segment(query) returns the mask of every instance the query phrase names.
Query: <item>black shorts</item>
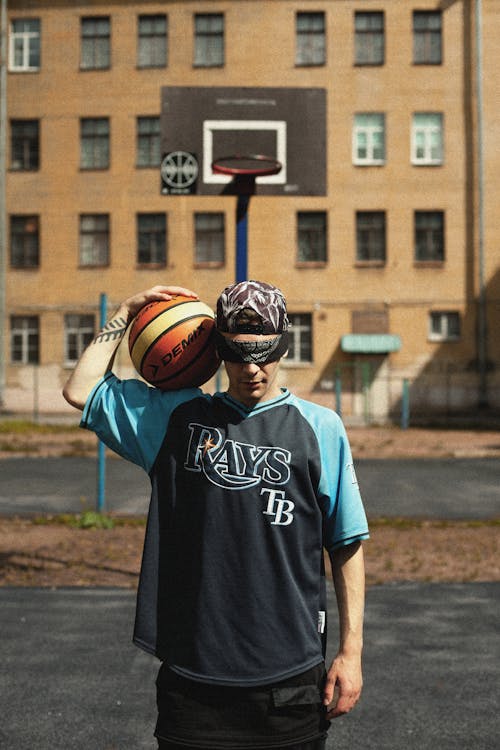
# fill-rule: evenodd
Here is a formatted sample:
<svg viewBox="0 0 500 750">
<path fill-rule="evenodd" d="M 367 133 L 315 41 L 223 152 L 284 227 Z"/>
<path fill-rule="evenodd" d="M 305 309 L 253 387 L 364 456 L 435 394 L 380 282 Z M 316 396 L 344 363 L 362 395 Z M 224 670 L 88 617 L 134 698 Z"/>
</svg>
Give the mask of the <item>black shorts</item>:
<svg viewBox="0 0 500 750">
<path fill-rule="evenodd" d="M 322 695 L 326 674 L 323 662 L 304 673 L 273 684 L 257 687 L 233 687 L 219 686 L 188 680 L 173 672 L 164 663 L 160 669 L 157 680 L 157 697 L 158 717 L 155 734 L 159 741 L 159 747 L 171 750 L 197 748 L 216 750 L 268 750 L 280 748 L 303 750 L 320 750 L 329 725 L 322 701 Z M 321 741 L 316 745 L 307 743 Z"/>
</svg>

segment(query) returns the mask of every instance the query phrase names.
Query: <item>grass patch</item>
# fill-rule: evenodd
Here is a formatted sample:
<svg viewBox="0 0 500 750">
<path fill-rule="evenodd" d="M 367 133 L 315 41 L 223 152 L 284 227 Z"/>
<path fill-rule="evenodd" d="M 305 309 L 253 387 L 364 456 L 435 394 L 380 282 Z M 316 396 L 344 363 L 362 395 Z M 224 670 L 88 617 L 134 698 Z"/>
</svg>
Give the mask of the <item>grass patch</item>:
<svg viewBox="0 0 500 750">
<path fill-rule="evenodd" d="M 0 434 L 10 434 L 23 435 L 35 433 L 36 434 L 49 434 L 70 433 L 75 432 L 80 429 L 78 425 L 39 424 L 28 420 L 7 419 L 5 420 L 0 420 Z"/>
<path fill-rule="evenodd" d="M 140 516 L 133 516 L 127 517 L 121 516 L 117 517 L 104 513 L 100 513 L 96 511 L 87 510 L 78 514 L 64 514 L 36 516 L 30 520 L 35 525 L 66 525 L 74 528 L 89 529 L 93 528 L 104 529 L 111 529 L 115 527 L 131 526 L 132 527 L 144 527 L 146 524 L 146 517 Z"/>
</svg>

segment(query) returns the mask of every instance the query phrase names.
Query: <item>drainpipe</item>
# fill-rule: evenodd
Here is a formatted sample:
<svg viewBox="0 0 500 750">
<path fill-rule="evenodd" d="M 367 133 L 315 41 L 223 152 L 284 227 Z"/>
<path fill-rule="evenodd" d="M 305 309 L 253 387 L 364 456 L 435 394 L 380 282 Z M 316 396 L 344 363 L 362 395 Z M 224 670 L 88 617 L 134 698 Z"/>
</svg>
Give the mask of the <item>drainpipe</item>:
<svg viewBox="0 0 500 750">
<path fill-rule="evenodd" d="M 477 116 L 477 152 L 478 174 L 478 282 L 479 286 L 478 295 L 478 349 L 477 353 L 478 359 L 479 382 L 478 405 L 484 408 L 488 406 L 487 359 L 487 307 L 485 273 L 485 261 L 484 238 L 485 231 L 484 212 L 484 164 L 483 141 L 483 91 L 482 87 L 483 73 L 482 24 L 482 0 L 476 0 L 475 5 L 476 64 L 477 86 L 476 96 Z"/>
<path fill-rule="evenodd" d="M 0 15 L 0 410 L 3 406 L 6 375 L 5 357 L 6 351 L 6 302 L 5 298 L 6 292 L 7 243 L 6 190 L 6 149 L 7 125 L 7 0 L 1 0 Z"/>
</svg>

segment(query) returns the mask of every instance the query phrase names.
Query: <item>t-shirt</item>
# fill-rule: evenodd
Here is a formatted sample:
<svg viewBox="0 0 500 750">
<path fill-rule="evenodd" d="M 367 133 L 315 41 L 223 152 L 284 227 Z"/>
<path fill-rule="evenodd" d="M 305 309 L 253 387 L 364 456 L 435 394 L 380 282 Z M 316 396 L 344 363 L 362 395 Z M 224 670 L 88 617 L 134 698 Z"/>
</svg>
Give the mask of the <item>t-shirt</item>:
<svg viewBox="0 0 500 750">
<path fill-rule="evenodd" d="M 269 684 L 301 673 L 323 661 L 322 636 L 325 614 L 323 552 L 368 537 L 368 528 L 345 431 L 338 414 L 283 390 L 278 397 L 249 408 L 225 393 L 203 394 L 198 388 L 164 393 L 136 380 L 121 381 L 109 372 L 89 395 L 81 425 L 94 431 L 109 447 L 149 472 L 152 488 L 137 600 L 134 643 L 165 661 L 171 669 L 186 678 L 214 684 L 246 686 Z"/>
</svg>

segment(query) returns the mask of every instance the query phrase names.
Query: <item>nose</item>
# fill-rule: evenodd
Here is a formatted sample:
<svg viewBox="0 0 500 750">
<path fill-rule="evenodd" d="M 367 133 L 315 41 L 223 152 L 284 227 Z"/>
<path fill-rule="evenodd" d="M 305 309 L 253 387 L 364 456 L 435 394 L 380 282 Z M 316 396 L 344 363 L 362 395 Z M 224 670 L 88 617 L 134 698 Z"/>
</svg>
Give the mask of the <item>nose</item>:
<svg viewBox="0 0 500 750">
<path fill-rule="evenodd" d="M 260 369 L 258 364 L 254 363 L 243 363 L 242 366 L 243 372 L 247 375 L 255 375 Z"/>
</svg>

